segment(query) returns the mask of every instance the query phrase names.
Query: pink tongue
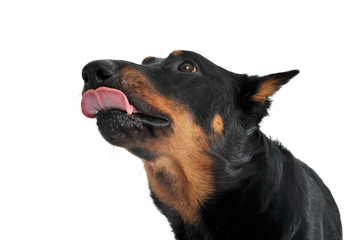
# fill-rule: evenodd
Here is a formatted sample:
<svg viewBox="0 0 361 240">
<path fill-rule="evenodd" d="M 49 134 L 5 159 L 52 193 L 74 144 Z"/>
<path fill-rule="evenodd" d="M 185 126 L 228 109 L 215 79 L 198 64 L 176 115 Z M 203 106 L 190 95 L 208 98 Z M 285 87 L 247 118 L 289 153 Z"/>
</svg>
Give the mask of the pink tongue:
<svg viewBox="0 0 361 240">
<path fill-rule="evenodd" d="M 124 93 L 119 90 L 111 88 L 104 87 L 100 87 L 95 90 L 92 89 L 85 92 L 82 99 L 81 106 L 82 111 L 85 116 L 89 118 L 95 118 L 97 113 L 101 110 L 112 109 L 119 109 L 125 111 L 130 115 L 130 114 L 138 112 L 134 106 L 130 105 L 127 98 Z"/>
</svg>

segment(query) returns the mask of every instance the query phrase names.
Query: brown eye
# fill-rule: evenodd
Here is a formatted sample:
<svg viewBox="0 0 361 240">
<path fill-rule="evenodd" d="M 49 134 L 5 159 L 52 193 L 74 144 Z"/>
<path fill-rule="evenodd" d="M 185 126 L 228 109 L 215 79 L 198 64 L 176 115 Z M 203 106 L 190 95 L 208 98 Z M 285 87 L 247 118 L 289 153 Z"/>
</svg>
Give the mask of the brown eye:
<svg viewBox="0 0 361 240">
<path fill-rule="evenodd" d="M 178 68 L 179 71 L 188 73 L 192 72 L 196 72 L 197 70 L 194 65 L 188 62 L 184 62 L 186 63 L 182 63 Z"/>
</svg>

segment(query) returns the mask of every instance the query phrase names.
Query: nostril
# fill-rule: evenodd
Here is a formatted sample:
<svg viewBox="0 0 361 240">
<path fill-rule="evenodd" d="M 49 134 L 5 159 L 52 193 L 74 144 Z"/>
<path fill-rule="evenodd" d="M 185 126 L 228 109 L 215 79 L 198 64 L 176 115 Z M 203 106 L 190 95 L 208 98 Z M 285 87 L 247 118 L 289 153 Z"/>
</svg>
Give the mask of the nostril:
<svg viewBox="0 0 361 240">
<path fill-rule="evenodd" d="M 82 77 L 85 83 L 89 82 L 88 81 L 88 75 L 84 72 L 82 72 Z"/>
<path fill-rule="evenodd" d="M 96 80 L 100 82 L 102 82 L 108 79 L 113 75 L 107 72 L 107 71 L 103 69 L 100 69 L 96 71 Z"/>
<path fill-rule="evenodd" d="M 105 82 L 110 80 L 114 77 L 116 76 L 117 70 L 119 67 L 116 63 L 115 61 L 107 60 L 96 60 L 89 63 L 85 66 L 84 67 L 82 71 L 82 77 L 88 88 L 96 88 L 105 84 Z"/>
</svg>

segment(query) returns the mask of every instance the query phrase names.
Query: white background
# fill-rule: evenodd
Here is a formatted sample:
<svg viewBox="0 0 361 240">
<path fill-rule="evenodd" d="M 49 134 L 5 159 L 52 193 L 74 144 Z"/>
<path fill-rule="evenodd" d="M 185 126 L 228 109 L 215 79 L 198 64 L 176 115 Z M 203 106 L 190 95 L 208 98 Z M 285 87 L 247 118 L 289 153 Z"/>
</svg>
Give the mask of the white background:
<svg viewBox="0 0 361 240">
<path fill-rule="evenodd" d="M 0 240 L 21 239 L 174 239 L 167 221 L 154 207 L 150 197 L 145 174 L 141 161 L 120 148 L 115 148 L 103 140 L 97 130 L 95 120 L 86 119 L 80 112 L 80 93 L 82 88 L 81 69 L 90 60 L 107 58 L 128 60 L 138 63 L 147 55 L 165 57 L 174 49 L 192 50 L 200 53 L 222 67 L 238 73 L 263 74 L 298 69 L 302 72 L 276 94 L 270 114 L 262 123 L 262 129 L 266 134 L 278 139 L 298 157 L 315 169 L 331 190 L 341 211 L 345 239 L 357 239 L 359 235 L 361 207 L 360 128 L 360 65 L 361 61 L 360 8 L 356 1 L 300 1 L 296 4 L 289 1 L 251 1 L 247 4 L 224 1 L 57 1 L 3 1 L 0 5 L 0 101 L 1 105 L 0 122 Z"/>
</svg>

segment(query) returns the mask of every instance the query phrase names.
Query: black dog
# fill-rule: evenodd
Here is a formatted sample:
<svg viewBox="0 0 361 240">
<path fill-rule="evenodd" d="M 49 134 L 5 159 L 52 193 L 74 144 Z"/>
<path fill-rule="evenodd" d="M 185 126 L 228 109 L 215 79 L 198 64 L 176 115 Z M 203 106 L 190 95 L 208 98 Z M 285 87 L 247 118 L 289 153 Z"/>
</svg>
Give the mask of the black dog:
<svg viewBox="0 0 361 240">
<path fill-rule="evenodd" d="M 146 57 L 140 65 L 125 61 L 107 60 L 94 61 L 85 66 L 82 73 L 85 83 L 83 91 L 82 110 L 87 117 L 96 118 L 99 129 L 104 138 L 112 144 L 122 147 L 141 158 L 145 167 L 153 200 L 162 213 L 167 217 L 173 229 L 176 239 L 199 239 L 216 240 L 239 239 L 250 240 L 257 239 L 330 240 L 343 239 L 339 212 L 331 193 L 314 171 L 295 157 L 279 143 L 269 139 L 259 130 L 259 124 L 270 106 L 270 97 L 300 71 L 296 70 L 259 77 L 232 73 L 218 66 L 196 53 L 185 51 L 174 51 L 166 58 Z"/>
</svg>

